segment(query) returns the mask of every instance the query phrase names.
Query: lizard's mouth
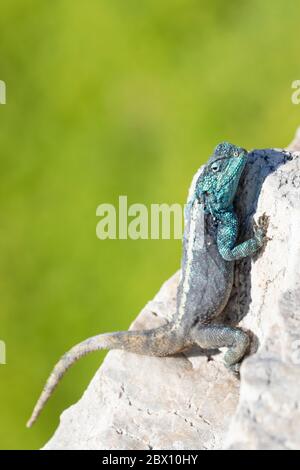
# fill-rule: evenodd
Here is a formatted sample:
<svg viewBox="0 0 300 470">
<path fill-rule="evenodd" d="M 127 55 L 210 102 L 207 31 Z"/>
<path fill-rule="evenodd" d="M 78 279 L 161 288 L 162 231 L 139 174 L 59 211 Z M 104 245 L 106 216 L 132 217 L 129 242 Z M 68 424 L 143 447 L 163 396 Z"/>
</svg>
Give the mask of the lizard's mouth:
<svg viewBox="0 0 300 470">
<path fill-rule="evenodd" d="M 205 198 L 210 194 L 206 191 L 201 194 L 197 196 L 198 202 L 204 205 L 205 205 Z"/>
</svg>

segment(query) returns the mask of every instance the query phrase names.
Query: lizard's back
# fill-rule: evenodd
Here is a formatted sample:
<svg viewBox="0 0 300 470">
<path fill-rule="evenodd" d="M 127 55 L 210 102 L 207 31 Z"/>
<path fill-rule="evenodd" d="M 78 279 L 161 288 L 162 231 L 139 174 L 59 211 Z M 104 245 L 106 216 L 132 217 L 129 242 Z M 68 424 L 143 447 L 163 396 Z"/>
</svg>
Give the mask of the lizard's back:
<svg viewBox="0 0 300 470">
<path fill-rule="evenodd" d="M 217 228 L 210 214 L 206 214 L 205 216 L 201 214 L 202 208 L 196 199 L 193 204 L 187 217 L 185 228 L 183 243 L 183 249 L 181 269 L 181 277 L 177 293 L 177 309 L 174 320 L 177 324 L 181 324 L 184 328 L 188 329 L 193 325 L 198 323 L 207 324 L 221 312 L 228 300 L 231 291 L 233 280 L 233 263 L 229 261 L 225 261 L 220 254 L 217 245 Z"/>
</svg>

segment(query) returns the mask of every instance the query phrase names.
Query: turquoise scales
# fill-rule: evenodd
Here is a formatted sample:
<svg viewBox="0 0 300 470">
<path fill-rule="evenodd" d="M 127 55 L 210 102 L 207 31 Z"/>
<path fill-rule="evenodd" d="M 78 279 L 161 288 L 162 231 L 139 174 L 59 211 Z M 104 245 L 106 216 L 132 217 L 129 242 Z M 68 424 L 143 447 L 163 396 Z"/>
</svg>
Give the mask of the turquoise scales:
<svg viewBox="0 0 300 470">
<path fill-rule="evenodd" d="M 177 308 L 173 319 L 165 325 L 158 328 L 140 331 L 126 331 L 102 334 L 90 338 L 75 346 L 61 358 L 53 370 L 27 424 L 29 428 L 34 422 L 59 382 L 71 365 L 88 353 L 103 349 L 118 349 L 151 356 L 168 356 L 179 352 L 196 344 L 205 349 L 228 348 L 224 358 L 225 365 L 236 373 L 248 347 L 250 339 L 245 332 L 238 328 L 213 323 L 215 319 L 222 312 L 228 301 L 233 281 L 234 261 L 253 254 L 266 242 L 267 218 L 263 215 L 254 226 L 254 237 L 237 245 L 238 223 L 233 204 L 240 178 L 248 158 L 248 151 L 226 142 L 218 145 L 199 176 L 186 212 L 180 280 L 177 293 Z"/>
<path fill-rule="evenodd" d="M 236 193 L 239 180 L 245 166 L 248 154 L 245 149 L 239 149 L 226 142 L 218 145 L 213 156 L 210 159 L 196 186 L 196 195 L 204 204 L 204 211 L 211 214 L 218 224 L 217 241 L 219 252 L 224 259 L 230 261 L 236 260 L 250 255 L 256 251 L 261 245 L 263 235 L 263 231 L 257 230 L 255 237 L 236 246 L 235 245 L 238 233 L 238 220 L 233 208 L 233 201 Z M 226 155 L 228 159 L 233 158 L 230 162 L 230 172 L 226 170 Z"/>
</svg>

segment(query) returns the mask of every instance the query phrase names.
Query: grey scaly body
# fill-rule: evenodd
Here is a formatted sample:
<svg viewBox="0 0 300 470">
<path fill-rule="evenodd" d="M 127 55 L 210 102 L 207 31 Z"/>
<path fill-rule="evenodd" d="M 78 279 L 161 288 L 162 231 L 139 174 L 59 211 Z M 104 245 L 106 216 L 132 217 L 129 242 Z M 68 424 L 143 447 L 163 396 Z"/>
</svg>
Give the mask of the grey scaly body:
<svg viewBox="0 0 300 470">
<path fill-rule="evenodd" d="M 167 324 L 155 329 L 140 331 L 127 331 L 103 334 L 90 338 L 75 346 L 61 358 L 52 372 L 27 424 L 30 428 L 62 377 L 71 365 L 83 356 L 91 352 L 103 349 L 120 349 L 140 354 L 155 356 L 168 356 L 179 352 L 196 344 L 205 349 L 228 348 L 224 358 L 225 365 L 236 372 L 249 346 L 249 336 L 239 328 L 214 324 L 214 320 L 224 310 L 232 290 L 234 261 L 253 254 L 263 245 L 266 239 L 266 229 L 267 221 L 265 216 L 260 217 L 258 225 L 254 224 L 254 237 L 238 245 L 236 243 L 238 232 L 238 221 L 232 206 L 240 178 L 247 160 L 248 155 L 245 150 L 225 142 L 218 145 L 199 177 L 187 206 L 184 232 L 181 277 L 177 294 L 177 309 L 173 319 Z"/>
</svg>

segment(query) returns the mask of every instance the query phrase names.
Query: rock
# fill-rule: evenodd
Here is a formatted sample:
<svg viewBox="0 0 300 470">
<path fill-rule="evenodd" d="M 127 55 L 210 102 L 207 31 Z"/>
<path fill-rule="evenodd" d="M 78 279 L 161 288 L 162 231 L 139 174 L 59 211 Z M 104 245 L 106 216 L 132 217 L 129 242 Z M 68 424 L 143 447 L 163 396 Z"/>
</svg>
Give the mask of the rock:
<svg viewBox="0 0 300 470">
<path fill-rule="evenodd" d="M 102 365 L 79 402 L 64 412 L 61 417 L 61 423 L 54 436 L 45 448 L 52 449 L 198 449 L 201 442 L 201 448 L 221 447 L 223 436 L 237 405 L 239 385 L 235 378 L 217 362 L 208 362 L 206 357 L 190 358 L 180 355 L 168 358 L 143 357 L 121 351 L 110 351 Z M 163 323 L 163 318 L 175 309 L 176 290 L 179 277 L 178 273 L 165 283 L 158 294 L 142 311 L 132 326 L 135 330 L 158 326 Z"/>
<path fill-rule="evenodd" d="M 245 311 L 247 315 L 242 322 L 243 326 L 250 329 L 257 338 L 257 352 L 244 361 L 241 376 L 240 399 L 225 440 L 225 447 L 231 449 L 300 449 L 300 268 L 300 246 L 299 242 L 300 224 L 300 154 L 293 153 L 294 159 L 279 167 L 265 179 L 258 202 L 257 213 L 266 212 L 270 217 L 270 225 L 268 233 L 272 240 L 268 244 L 262 256 L 252 264 L 251 274 L 248 278 L 249 297 L 250 305 Z M 289 150 L 300 149 L 300 134 L 298 130 L 297 136 Z M 248 182 L 256 176 L 254 164 L 246 178 Z M 246 272 L 240 267 L 241 273 Z"/>
<path fill-rule="evenodd" d="M 240 186 L 237 209 L 244 222 L 241 228 L 241 239 L 250 236 L 253 219 L 265 212 L 270 218 L 268 235 L 271 239 L 263 251 L 251 260 L 245 259 L 236 264 L 235 283 L 231 297 L 221 321 L 240 325 L 252 334 L 252 351 L 242 364 L 240 382 L 223 367 L 221 354 L 215 354 L 209 358 L 197 349 L 175 357 L 161 358 L 145 357 L 119 351 L 110 351 L 81 399 L 62 414 L 59 427 L 44 449 L 159 449 L 295 449 L 300 448 L 300 248 L 299 240 L 300 226 L 300 157 L 299 153 L 268 149 L 253 151 Z M 175 299 L 179 273 L 166 282 L 153 300 L 147 304 L 130 328 L 137 329 L 156 327 L 166 321 L 175 310 Z M 288 150 L 300 149 L 300 133 Z"/>
</svg>

